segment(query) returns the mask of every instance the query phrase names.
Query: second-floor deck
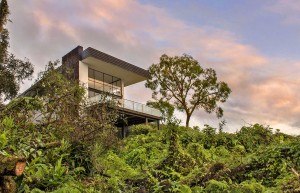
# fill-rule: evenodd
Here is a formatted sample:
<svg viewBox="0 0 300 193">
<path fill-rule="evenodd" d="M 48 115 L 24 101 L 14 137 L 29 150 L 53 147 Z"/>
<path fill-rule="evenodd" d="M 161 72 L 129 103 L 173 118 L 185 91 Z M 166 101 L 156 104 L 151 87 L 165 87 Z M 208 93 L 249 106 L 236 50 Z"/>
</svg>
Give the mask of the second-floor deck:
<svg viewBox="0 0 300 193">
<path fill-rule="evenodd" d="M 118 107 L 125 111 L 130 111 L 136 113 L 140 113 L 152 116 L 159 118 L 163 116 L 162 115 L 160 111 L 156 109 L 150 107 L 144 104 L 143 104 L 133 101 L 125 99 L 117 99 L 118 101 L 117 100 Z M 89 102 L 96 102 L 102 100 L 103 100 L 100 94 L 89 98 Z"/>
</svg>

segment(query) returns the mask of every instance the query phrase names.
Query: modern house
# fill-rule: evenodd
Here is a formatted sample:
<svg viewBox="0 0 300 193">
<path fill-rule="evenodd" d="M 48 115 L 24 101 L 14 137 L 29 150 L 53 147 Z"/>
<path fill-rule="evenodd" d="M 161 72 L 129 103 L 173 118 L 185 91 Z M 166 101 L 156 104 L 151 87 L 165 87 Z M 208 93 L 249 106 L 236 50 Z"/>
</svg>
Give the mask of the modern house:
<svg viewBox="0 0 300 193">
<path fill-rule="evenodd" d="M 110 95 L 117 99 L 120 103 L 117 110 L 123 115 L 123 120 L 126 119 L 126 123 L 120 120 L 114 124 L 121 129 L 121 136 L 125 137 L 128 130 L 128 126 L 145 123 L 146 125 L 150 122 L 157 122 L 158 128 L 161 117 L 161 113 L 156 109 L 151 108 L 145 105 L 130 100 L 124 99 L 124 87 L 146 80 L 149 76 L 148 71 L 124 61 L 90 47 L 84 50 L 82 46 L 78 46 L 62 57 L 62 69 L 66 69 L 63 67 L 71 68 L 73 73 L 70 78 L 77 80 L 85 85 L 86 85 L 87 93 L 90 101 L 98 101 L 102 92 Z"/>
<path fill-rule="evenodd" d="M 86 87 L 89 101 L 96 102 L 101 98 L 101 94 L 105 93 L 110 96 L 119 101 L 119 105 L 117 108 L 118 112 L 122 115 L 122 118 L 114 124 L 120 128 L 120 136 L 125 138 L 129 126 L 134 125 L 153 122 L 156 122 L 159 129 L 159 122 L 162 118 L 159 110 L 152 108 L 140 103 L 125 99 L 124 98 L 124 88 L 130 85 L 149 79 L 149 72 L 141 68 L 107 54 L 90 47 L 84 50 L 82 46 L 78 46 L 62 57 L 62 69 L 72 69 L 72 74 L 67 77 L 71 79 L 78 80 Z M 34 96 L 36 92 L 33 86 L 27 90 L 19 96 Z"/>
</svg>

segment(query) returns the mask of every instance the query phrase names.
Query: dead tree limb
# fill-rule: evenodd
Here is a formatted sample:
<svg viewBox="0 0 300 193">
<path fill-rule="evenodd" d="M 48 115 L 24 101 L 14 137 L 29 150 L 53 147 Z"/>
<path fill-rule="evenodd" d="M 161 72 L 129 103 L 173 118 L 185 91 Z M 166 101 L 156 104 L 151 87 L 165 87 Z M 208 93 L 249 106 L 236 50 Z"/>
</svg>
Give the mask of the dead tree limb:
<svg viewBox="0 0 300 193">
<path fill-rule="evenodd" d="M 295 168 L 294 170 L 294 168 L 290 166 L 291 170 L 297 177 L 299 182 L 300 182 L 300 175 L 296 170 Z"/>
</svg>

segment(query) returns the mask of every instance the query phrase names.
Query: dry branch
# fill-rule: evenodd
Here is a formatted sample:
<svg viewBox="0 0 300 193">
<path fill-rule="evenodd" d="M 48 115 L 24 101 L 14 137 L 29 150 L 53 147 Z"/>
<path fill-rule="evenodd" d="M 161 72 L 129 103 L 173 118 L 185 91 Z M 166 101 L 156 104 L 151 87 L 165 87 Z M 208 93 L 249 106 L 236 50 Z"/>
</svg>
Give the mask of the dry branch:
<svg viewBox="0 0 300 193">
<path fill-rule="evenodd" d="M 299 183 L 300 181 L 300 174 L 296 171 L 297 170 L 292 167 L 291 168 L 291 171 L 297 176 Z"/>
</svg>

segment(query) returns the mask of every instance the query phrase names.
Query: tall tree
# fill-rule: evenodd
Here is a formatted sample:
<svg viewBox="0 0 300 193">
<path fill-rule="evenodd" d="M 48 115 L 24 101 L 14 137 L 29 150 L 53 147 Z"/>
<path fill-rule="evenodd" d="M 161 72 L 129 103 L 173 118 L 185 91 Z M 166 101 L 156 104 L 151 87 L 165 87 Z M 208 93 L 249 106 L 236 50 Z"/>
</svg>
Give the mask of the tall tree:
<svg viewBox="0 0 300 193">
<path fill-rule="evenodd" d="M 28 59 L 21 60 L 16 58 L 14 54 L 13 54 L 8 51 L 9 45 L 9 33 L 6 27 L 7 22 L 9 21 L 8 17 L 10 12 L 9 13 L 9 8 L 7 0 L 2 0 L 0 4 L 0 103 L 3 99 L 6 100 L 11 99 L 17 95 L 20 87 L 19 85 L 25 78 L 30 78 L 33 72 L 33 66 Z"/>
<path fill-rule="evenodd" d="M 186 112 L 186 127 L 188 127 L 191 116 L 196 109 L 202 108 L 209 113 L 216 112 L 217 116 L 220 117 L 224 114 L 222 108 L 218 106 L 218 102 L 224 103 L 231 92 L 231 90 L 225 82 L 218 82 L 215 70 L 210 68 L 204 69 L 200 66 L 198 61 L 194 59 L 190 56 L 185 54 L 181 56 L 170 57 L 164 54 L 160 58 L 160 63 L 150 65 L 149 72 L 151 77 L 146 82 L 145 86 L 153 91 L 152 97 L 157 100 L 162 100 L 171 102 L 178 110 Z M 159 95 L 160 99 L 157 99 Z"/>
</svg>

